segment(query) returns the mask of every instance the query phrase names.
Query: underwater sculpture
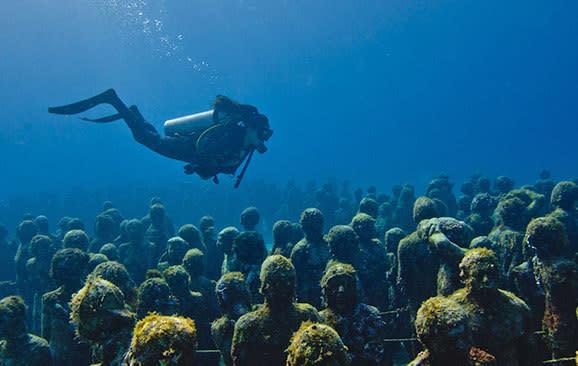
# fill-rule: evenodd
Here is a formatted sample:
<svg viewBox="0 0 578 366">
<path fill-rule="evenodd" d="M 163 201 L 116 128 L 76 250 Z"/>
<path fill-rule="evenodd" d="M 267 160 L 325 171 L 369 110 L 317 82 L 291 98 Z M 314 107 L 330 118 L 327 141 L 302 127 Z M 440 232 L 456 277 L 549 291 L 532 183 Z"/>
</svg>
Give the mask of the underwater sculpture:
<svg viewBox="0 0 578 366">
<path fill-rule="evenodd" d="M 215 290 L 222 316 L 214 321 L 211 325 L 211 331 L 212 337 L 223 358 L 225 366 L 233 366 L 233 361 L 231 351 L 232 344 L 235 325 L 240 316 L 244 315 L 251 310 L 251 300 L 249 290 L 243 274 L 239 272 L 229 272 L 222 276 L 218 282 Z"/>
<path fill-rule="evenodd" d="M 417 337 L 425 348 L 408 366 L 441 366 L 445 365 L 466 366 L 476 366 L 497 365 L 495 357 L 488 353 L 474 346 L 468 316 L 465 310 L 453 301 L 443 297 L 433 297 L 424 302 L 418 310 L 415 325 Z"/>
<path fill-rule="evenodd" d="M 124 360 L 123 365 L 130 366 L 154 366 L 158 365 L 189 366 L 193 365 L 194 356 L 197 346 L 197 333 L 194 321 L 188 318 L 176 316 L 162 316 L 154 314 L 148 316 L 137 323 L 135 327 L 130 347 Z"/>
<path fill-rule="evenodd" d="M 387 326 L 380 316 L 379 311 L 376 307 L 363 303 L 360 294 L 356 270 L 349 264 L 338 263 L 329 267 L 321 281 L 324 301 L 326 308 L 320 312 L 323 321 L 337 331 L 347 347 L 352 359 L 352 365 L 376 366 L 392 365 L 391 353 L 382 340 L 387 336 Z"/>
<path fill-rule="evenodd" d="M 101 104 L 108 104 L 114 107 L 118 114 L 98 119 L 81 118 L 86 121 L 101 123 L 106 123 L 123 119 L 131 131 L 135 140 L 161 155 L 188 163 L 185 167 L 185 174 L 197 174 L 203 179 L 213 178 L 217 182 L 218 173 L 233 174 L 246 159 L 247 165 L 255 150 L 263 154 L 267 149 L 264 144 L 273 134 L 266 116 L 259 113 L 256 107 L 236 102 L 219 94 L 213 104 L 214 110 L 165 122 L 165 135 L 160 135 L 153 126 L 144 119 L 136 106 L 127 107 L 120 99 L 112 88 L 98 95 L 69 105 L 49 108 L 49 113 L 68 115 L 78 114 Z M 244 168 L 238 179 L 237 186 L 244 173 Z"/>
<path fill-rule="evenodd" d="M 96 237 L 91 241 L 88 248 L 88 252 L 96 253 L 100 251 L 101 247 L 105 244 L 113 242 L 117 235 L 115 227 L 116 225 L 111 216 L 103 214 L 99 214 L 96 218 L 94 224 L 94 233 Z"/>
<path fill-rule="evenodd" d="M 27 276 L 26 265 L 31 256 L 30 249 L 30 241 L 37 235 L 38 229 L 32 220 L 24 220 L 17 226 L 16 235 L 19 243 L 14 260 L 16 269 L 16 287 L 26 303 L 31 303 L 33 295 L 32 291 L 27 285 L 26 278 Z"/>
<path fill-rule="evenodd" d="M 330 257 L 326 267 L 327 268 L 336 263 L 342 263 L 349 264 L 355 268 L 359 266 L 360 262 L 361 252 L 359 246 L 359 237 L 351 227 L 346 225 L 338 225 L 333 227 L 332 227 L 327 235 L 327 241 L 328 241 Z"/>
<path fill-rule="evenodd" d="M 151 206 L 149 211 L 150 223 L 144 234 L 144 239 L 154 245 L 155 253 L 155 261 L 158 260 L 165 251 L 168 239 L 170 238 L 166 223 L 167 217 L 165 208 L 161 203 L 156 203 Z"/>
<path fill-rule="evenodd" d="M 74 329 L 70 323 L 70 311 L 69 302 L 72 295 L 82 287 L 83 276 L 89 256 L 81 250 L 74 248 L 67 248 L 56 252 L 52 259 L 50 272 L 57 289 L 46 293 L 42 296 L 42 324 L 41 333 L 42 337 L 49 341 L 55 364 L 65 366 L 85 366 L 90 364 L 90 354 L 87 345 L 76 340 Z"/>
<path fill-rule="evenodd" d="M 167 249 L 165 253 L 161 258 L 156 268 L 161 272 L 165 270 L 171 266 L 180 265 L 183 259 L 189 248 L 189 244 L 185 240 L 180 237 L 174 237 L 169 239 L 167 243 Z"/>
<path fill-rule="evenodd" d="M 399 242 L 398 249 L 398 267 L 397 282 L 400 293 L 398 300 L 398 305 L 403 306 L 409 305 L 410 317 L 413 323 L 417 311 L 422 302 L 431 297 L 438 295 L 448 295 L 460 287 L 458 269 L 458 265 L 465 251 L 462 247 L 468 247 L 472 229 L 462 221 L 448 217 L 424 219 L 419 224 L 417 230 Z"/>
<path fill-rule="evenodd" d="M 136 306 L 138 291 L 135 283 L 124 265 L 120 263 L 111 261 L 107 261 L 97 265 L 90 274 L 90 277 L 101 278 L 110 282 L 119 288 L 122 292 L 127 305 L 132 307 Z M 90 267 L 90 260 L 89 265 Z"/>
<path fill-rule="evenodd" d="M 185 269 L 179 265 L 174 265 L 163 271 L 162 275 L 169 286 L 171 293 L 176 299 L 178 301 L 177 306 L 178 309 L 177 314 L 193 319 L 197 321 L 201 320 L 205 321 L 207 314 L 207 301 L 200 292 L 194 292 L 189 290 L 189 276 Z"/>
<path fill-rule="evenodd" d="M 550 199 L 551 205 L 556 209 L 547 216 L 554 217 L 564 224 L 568 238 L 568 244 L 565 250 L 565 255 L 568 259 L 574 257 L 578 251 L 578 211 L 575 206 L 578 199 L 578 187 L 574 182 L 566 181 L 560 182 L 553 188 Z"/>
<path fill-rule="evenodd" d="M 136 315 L 138 319 L 142 319 L 152 313 L 163 315 L 169 315 L 173 314 L 178 310 L 176 298 L 172 294 L 169 286 L 165 279 L 161 277 L 148 278 L 148 279 L 141 283 L 138 289 L 138 298 Z"/>
<path fill-rule="evenodd" d="M 132 218 L 126 225 L 126 236 L 128 241 L 119 245 L 119 262 L 123 264 L 129 272 L 132 278 L 138 283 L 144 281 L 147 269 L 154 267 L 157 250 L 154 244 L 145 239 L 145 232 L 141 221 Z"/>
<path fill-rule="evenodd" d="M 305 237 L 296 244 L 291 253 L 291 260 L 296 269 L 297 277 L 297 294 L 299 301 L 308 303 L 319 309 L 321 308 L 321 290 L 320 281 L 322 277 L 329 258 L 329 247 L 323 235 L 324 218 L 323 213 L 318 209 L 314 208 L 310 208 L 303 211 L 300 221 L 302 228 L 305 233 Z"/>
<path fill-rule="evenodd" d="M 89 244 L 89 237 L 83 230 L 77 229 L 66 232 L 63 238 L 63 248 L 75 248 L 79 249 L 83 251 L 87 251 Z"/>
<path fill-rule="evenodd" d="M 103 245 L 99 251 L 99 254 L 102 254 L 106 256 L 108 260 L 113 261 L 119 261 L 119 253 L 118 249 L 116 245 L 112 243 L 108 243 L 104 245 Z"/>
<path fill-rule="evenodd" d="M 237 236 L 240 233 L 238 229 L 232 226 L 229 226 L 220 231 L 217 237 L 216 247 L 224 253 L 224 257 L 221 266 L 221 275 L 224 275 L 232 265 L 233 255 L 232 249 L 234 241 Z"/>
<path fill-rule="evenodd" d="M 201 238 L 201 234 L 198 228 L 191 224 L 185 224 L 179 228 L 178 232 L 178 236 L 185 240 L 188 243 L 189 247 L 188 249 L 200 249 L 203 253 L 206 252 L 206 247 Z"/>
<path fill-rule="evenodd" d="M 319 323 L 303 323 L 299 330 L 293 336 L 290 344 L 288 348 L 287 366 L 350 366 L 351 360 L 347 348 L 336 331 L 327 325 Z"/>
<path fill-rule="evenodd" d="M 41 235 L 37 235 L 30 241 L 30 253 L 32 257 L 26 263 L 26 285 L 33 295 L 32 300 L 32 321 L 30 329 L 33 334 L 40 334 L 41 309 L 41 299 L 43 294 L 51 289 L 52 285 L 49 274 L 51 265 L 51 260 L 53 255 L 52 248 L 52 241 L 49 236 Z"/>
<path fill-rule="evenodd" d="M 537 281 L 545 293 L 545 309 L 542 321 L 542 328 L 545 332 L 545 340 L 552 358 L 569 357 L 574 355 L 578 346 L 578 321 L 576 312 L 578 308 L 578 266 L 575 261 L 563 257 L 568 241 L 563 224 L 552 216 L 533 219 L 527 227 L 525 238 L 530 246 L 536 250 L 536 256 L 533 260 L 535 274 Z"/>
<path fill-rule="evenodd" d="M 131 336 L 136 320 L 135 314 L 127 309 L 122 291 L 112 283 L 103 279 L 95 277 L 89 277 L 85 286 L 74 295 L 70 303 L 71 314 L 70 316 L 71 322 L 76 328 L 77 335 L 80 340 L 89 344 L 91 348 L 93 362 L 99 362 L 102 366 L 109 365 L 119 365 L 129 347 Z"/>
<path fill-rule="evenodd" d="M 350 225 L 359 237 L 360 257 L 360 263 L 358 272 L 362 287 L 365 293 L 365 302 L 376 307 L 381 310 L 385 310 L 389 304 L 387 294 L 388 290 L 387 275 L 390 268 L 386 251 L 384 246 L 380 240 L 376 238 L 375 219 L 369 215 L 364 213 L 358 213 L 352 220 Z"/>
<path fill-rule="evenodd" d="M 270 250 L 270 255 L 277 254 L 282 255 L 286 257 L 290 257 L 293 248 L 299 240 L 295 240 L 296 236 L 295 232 L 298 226 L 294 224 L 287 220 L 277 220 L 273 226 L 272 232 L 273 236 L 273 244 Z"/>
<path fill-rule="evenodd" d="M 21 298 L 17 296 L 10 296 L 0 300 L 0 364 L 5 365 L 49 366 L 53 365 L 50 348 L 46 340 L 32 334 L 27 333 L 26 320 L 26 306 Z"/>
<path fill-rule="evenodd" d="M 262 302 L 263 297 L 259 290 L 261 285 L 259 275 L 263 261 L 267 256 L 267 250 L 262 235 L 255 231 L 246 231 L 237 235 L 234 240 L 232 248 L 232 258 L 229 262 L 229 266 L 226 272 L 235 271 L 242 272 L 245 277 L 250 290 L 253 302 L 258 303 Z"/>
<path fill-rule="evenodd" d="M 468 251 L 459 264 L 460 274 L 465 286 L 452 294 L 449 299 L 462 306 L 468 316 L 473 338 L 473 345 L 496 356 L 497 365 L 530 365 L 534 364 L 530 350 L 531 314 L 529 307 L 519 298 L 512 293 L 498 288 L 498 283 L 500 276 L 497 258 L 493 252 L 485 248 L 476 248 Z"/>
<path fill-rule="evenodd" d="M 258 209 L 252 206 L 243 210 L 240 216 L 240 223 L 244 230 L 245 231 L 255 231 L 256 227 L 259 223 L 260 219 L 260 215 Z"/>
<path fill-rule="evenodd" d="M 266 302 L 257 310 L 241 316 L 236 323 L 234 333 L 232 347 L 232 355 L 235 366 L 284 366 L 286 362 L 285 350 L 288 346 L 293 332 L 297 331 L 304 321 L 320 322 L 320 317 L 315 308 L 308 304 L 293 302 L 295 291 L 295 282 L 296 278 L 295 269 L 288 259 L 279 255 L 274 255 L 269 257 L 263 262 L 260 275 L 261 283 L 261 290 Z"/>
<path fill-rule="evenodd" d="M 221 267 L 224 257 L 224 253 L 216 246 L 215 231 L 215 225 L 213 217 L 209 216 L 203 216 L 199 223 L 199 228 L 202 235 L 202 240 L 206 249 L 201 251 L 206 254 L 205 267 L 205 275 L 212 280 L 218 280 L 221 275 Z"/>
</svg>

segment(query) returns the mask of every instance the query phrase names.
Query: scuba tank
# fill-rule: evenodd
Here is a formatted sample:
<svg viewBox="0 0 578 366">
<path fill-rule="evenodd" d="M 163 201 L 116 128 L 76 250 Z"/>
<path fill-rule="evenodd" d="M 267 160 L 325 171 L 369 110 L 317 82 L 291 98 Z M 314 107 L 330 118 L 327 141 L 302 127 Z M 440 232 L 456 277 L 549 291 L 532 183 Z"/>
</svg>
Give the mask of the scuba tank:
<svg viewBox="0 0 578 366">
<path fill-rule="evenodd" d="M 168 120 L 164 122 L 164 132 L 166 136 L 185 135 L 189 135 L 197 131 L 205 130 L 214 124 L 213 114 L 214 110 L 212 110 L 203 112 Z"/>
</svg>

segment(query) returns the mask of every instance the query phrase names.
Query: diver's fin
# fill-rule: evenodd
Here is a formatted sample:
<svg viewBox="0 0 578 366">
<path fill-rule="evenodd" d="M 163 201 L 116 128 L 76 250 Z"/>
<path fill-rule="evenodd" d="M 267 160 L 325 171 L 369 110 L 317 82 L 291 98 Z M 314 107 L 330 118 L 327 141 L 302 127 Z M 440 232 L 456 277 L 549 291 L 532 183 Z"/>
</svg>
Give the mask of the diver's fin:
<svg viewBox="0 0 578 366">
<path fill-rule="evenodd" d="M 123 118 L 122 117 L 121 114 L 115 114 L 113 115 L 96 119 L 94 119 L 83 117 L 79 117 L 81 120 L 90 122 L 103 123 L 107 123 L 111 122 L 116 121 Z"/>
<path fill-rule="evenodd" d="M 101 123 L 106 123 L 113 122 L 118 120 L 123 119 L 123 117 L 121 113 L 117 113 L 117 114 L 95 119 L 84 117 L 79 117 L 81 120 L 90 122 Z M 137 117 L 144 120 L 138 109 L 135 105 L 129 106 L 129 110 Z"/>
<path fill-rule="evenodd" d="M 78 102 L 63 106 L 53 107 L 48 108 L 48 112 L 55 114 L 71 115 L 83 112 L 88 110 L 100 104 L 113 102 L 114 100 L 118 98 L 114 89 L 109 89 L 104 92 L 95 96 Z"/>
</svg>

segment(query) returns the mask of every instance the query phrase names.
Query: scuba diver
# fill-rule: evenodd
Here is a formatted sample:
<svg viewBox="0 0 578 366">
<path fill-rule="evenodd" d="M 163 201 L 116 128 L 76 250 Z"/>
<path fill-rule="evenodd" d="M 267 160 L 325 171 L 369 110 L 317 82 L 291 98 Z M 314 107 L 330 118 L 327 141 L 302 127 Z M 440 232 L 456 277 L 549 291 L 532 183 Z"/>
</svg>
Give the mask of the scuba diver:
<svg viewBox="0 0 578 366">
<path fill-rule="evenodd" d="M 217 175 L 221 173 L 234 175 L 243 161 L 247 161 L 236 181 L 235 188 L 239 186 L 255 150 L 262 154 L 268 150 L 264 144 L 273 134 L 266 116 L 259 113 L 256 107 L 239 103 L 223 95 L 218 95 L 213 104 L 213 110 L 166 121 L 164 125 L 165 135 L 159 134 L 151 123 L 145 120 L 135 105 L 128 107 L 120 100 L 113 88 L 93 97 L 67 105 L 48 108 L 49 113 L 65 115 L 72 115 L 86 111 L 100 104 L 110 104 L 118 113 L 107 117 L 92 119 L 81 117 L 86 122 L 107 123 L 123 119 L 130 129 L 136 141 L 161 155 L 188 163 L 184 168 L 186 174 L 197 174 L 203 179 L 213 178 L 214 182 L 218 183 Z"/>
</svg>

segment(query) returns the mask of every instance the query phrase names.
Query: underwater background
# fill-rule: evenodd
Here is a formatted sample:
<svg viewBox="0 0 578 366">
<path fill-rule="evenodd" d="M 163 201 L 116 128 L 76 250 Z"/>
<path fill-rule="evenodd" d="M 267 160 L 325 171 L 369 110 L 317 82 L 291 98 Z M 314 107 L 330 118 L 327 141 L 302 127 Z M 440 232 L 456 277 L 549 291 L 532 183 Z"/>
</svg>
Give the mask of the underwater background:
<svg viewBox="0 0 578 366">
<path fill-rule="evenodd" d="M 518 186 L 535 181 L 543 168 L 549 169 L 556 181 L 576 176 L 576 143 L 578 135 L 578 25 L 576 21 L 577 1 L 456 1 L 358 0 L 354 1 L 154 0 L 23 0 L 3 2 L 0 14 L 0 87 L 2 91 L 0 141 L 0 220 L 12 230 L 25 212 L 48 214 L 54 229 L 57 218 L 70 213 L 90 223 L 105 199 L 112 199 L 128 218 L 147 211 L 151 190 L 166 199 L 168 212 L 176 217 L 196 206 L 194 221 L 204 214 L 212 214 L 224 226 L 226 207 L 202 198 L 207 189 L 236 203 L 232 218 L 247 204 L 259 205 L 259 195 L 249 188 L 252 183 L 285 185 L 290 178 L 302 186 L 309 180 L 323 181 L 329 177 L 352 181 L 352 188 L 373 185 L 388 193 L 394 184 L 413 183 L 420 196 L 430 178 L 445 172 L 456 185 L 477 171 L 491 177 L 508 174 Z M 137 104 L 144 116 L 160 130 L 164 120 L 209 109 L 216 94 L 223 94 L 241 102 L 255 105 L 268 116 L 274 132 L 267 154 L 255 156 L 239 191 L 233 190 L 233 181 L 222 177 L 220 187 L 183 174 L 183 163 L 164 158 L 135 143 L 125 123 L 98 125 L 47 113 L 47 106 L 67 104 L 113 87 L 127 104 Z M 99 117 L 111 111 L 101 107 L 86 115 Z M 189 205 L 176 206 L 181 196 L 188 195 Z"/>
</svg>

